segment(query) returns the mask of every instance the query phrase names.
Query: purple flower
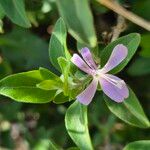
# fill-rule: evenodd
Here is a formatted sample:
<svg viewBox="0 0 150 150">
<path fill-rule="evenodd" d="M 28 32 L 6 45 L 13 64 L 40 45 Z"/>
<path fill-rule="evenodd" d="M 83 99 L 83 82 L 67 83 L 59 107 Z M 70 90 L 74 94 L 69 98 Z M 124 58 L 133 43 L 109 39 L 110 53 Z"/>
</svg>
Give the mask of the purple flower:
<svg viewBox="0 0 150 150">
<path fill-rule="evenodd" d="M 126 57 L 128 53 L 127 47 L 126 47 L 122 44 L 117 44 L 119 45 L 115 46 L 109 59 L 103 68 L 99 69 L 92 57 L 92 55 L 89 49 L 85 47 L 86 48 L 81 49 L 81 52 L 80 52 L 83 58 L 83 60 L 78 54 L 74 54 L 71 60 L 75 65 L 83 71 L 88 74 L 93 78 L 91 83 L 86 87 L 86 89 L 77 96 L 77 100 L 81 103 L 85 105 L 88 105 L 92 100 L 95 94 L 98 84 L 99 83 L 104 93 L 109 97 L 116 102 L 120 103 L 121 102 L 129 96 L 129 91 L 125 82 L 121 79 L 116 76 L 107 73 L 123 61 Z"/>
</svg>

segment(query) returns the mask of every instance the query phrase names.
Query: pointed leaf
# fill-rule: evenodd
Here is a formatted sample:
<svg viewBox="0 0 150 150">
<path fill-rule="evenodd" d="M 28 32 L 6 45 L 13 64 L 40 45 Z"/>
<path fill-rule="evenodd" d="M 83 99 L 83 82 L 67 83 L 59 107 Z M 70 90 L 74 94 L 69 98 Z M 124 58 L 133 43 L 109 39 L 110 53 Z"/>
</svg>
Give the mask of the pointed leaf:
<svg viewBox="0 0 150 150">
<path fill-rule="evenodd" d="M 70 55 L 68 51 L 67 52 L 66 41 L 67 32 L 66 29 L 65 24 L 62 18 L 60 18 L 56 23 L 50 39 L 49 48 L 49 54 L 50 60 L 53 65 L 56 69 L 60 71 L 60 68 L 58 64 L 57 58 L 61 57 L 65 57 L 69 59 Z"/>
<path fill-rule="evenodd" d="M 63 84 L 64 89 L 65 90 L 63 90 L 65 95 L 68 95 L 69 93 L 68 94 L 69 90 L 68 92 L 69 88 L 69 83 L 68 82 L 69 74 L 70 66 L 70 62 L 68 62 L 65 58 L 61 57 L 59 57 L 58 60 L 59 65 L 61 69 L 63 75 L 63 79 L 64 85 Z"/>
<path fill-rule="evenodd" d="M 55 74 L 49 70 L 45 68 L 41 67 L 39 69 L 41 75 L 43 79 L 48 80 L 59 80 L 59 77 Z"/>
<path fill-rule="evenodd" d="M 31 25 L 28 19 L 25 11 L 24 0 L 0 0 L 0 4 L 2 7 L 5 13 L 11 21 L 20 26 L 25 27 L 27 28 L 31 26 Z"/>
<path fill-rule="evenodd" d="M 77 40 L 82 43 L 85 43 L 92 47 L 95 47 L 97 43 L 96 35 L 95 32 L 93 23 L 93 19 L 91 11 L 89 5 L 88 0 L 59 0 L 55 1 L 57 2 L 58 9 L 60 13 L 60 14 L 63 18 L 68 27 L 68 29 L 71 35 Z"/>
<path fill-rule="evenodd" d="M 125 122 L 131 125 L 136 126 L 142 128 L 146 128 L 150 127 L 150 123 L 143 110 L 142 107 L 139 102 L 136 96 L 132 90 L 130 88 L 129 90 L 129 97 L 122 102 L 123 103 L 118 103 L 114 102 L 109 98 L 105 95 L 104 94 L 104 99 L 106 103 L 106 104 L 111 112 L 113 113 L 119 118 Z"/>
<path fill-rule="evenodd" d="M 75 101 L 68 109 L 65 116 L 65 122 L 66 128 L 69 134 L 72 139 L 80 149 L 85 150 L 93 150 L 92 144 L 90 138 L 88 129 L 87 112 L 87 107 L 81 104 L 77 101 Z"/>
<path fill-rule="evenodd" d="M 44 80 L 43 79 L 38 69 L 33 71 L 25 72 L 12 75 L 9 76 L 5 78 L 0 81 L 0 94 L 8 97 L 20 102 L 35 103 L 44 103 L 48 102 L 52 100 L 55 94 L 56 90 L 49 91 L 43 90 L 39 88 L 36 87 L 36 83 L 37 84 Z"/>
</svg>

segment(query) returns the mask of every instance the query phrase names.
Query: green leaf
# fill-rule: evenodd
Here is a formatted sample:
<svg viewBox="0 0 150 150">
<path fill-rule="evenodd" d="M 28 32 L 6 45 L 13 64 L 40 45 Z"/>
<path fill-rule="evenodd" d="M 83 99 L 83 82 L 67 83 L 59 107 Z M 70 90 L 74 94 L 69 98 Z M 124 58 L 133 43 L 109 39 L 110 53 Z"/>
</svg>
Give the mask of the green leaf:
<svg viewBox="0 0 150 150">
<path fill-rule="evenodd" d="M 72 139 L 80 149 L 85 150 L 93 150 L 92 144 L 90 138 L 88 129 L 87 112 L 87 106 L 85 106 L 81 104 L 77 101 L 75 101 L 68 109 L 65 116 L 65 122 L 66 128 L 68 132 L 68 133 Z"/>
<path fill-rule="evenodd" d="M 143 34 L 141 37 L 141 50 L 140 54 L 141 56 L 150 58 L 150 50 L 149 52 L 150 48 L 149 40 L 150 38 L 150 34 Z"/>
<path fill-rule="evenodd" d="M 63 85 L 63 83 L 62 83 L 60 79 L 60 81 L 52 80 L 45 80 L 36 85 L 38 88 L 45 90 L 50 90 L 61 89 Z"/>
<path fill-rule="evenodd" d="M 139 45 L 140 41 L 140 35 L 136 33 L 132 33 L 128 35 L 127 35 L 117 39 L 117 40 L 111 43 L 107 46 L 106 46 L 102 52 L 101 57 L 101 66 L 103 67 L 105 65 L 109 58 L 112 52 L 114 47 L 119 44 L 124 44 L 128 49 L 128 54 L 126 58 L 124 59 L 122 63 L 121 63 L 113 69 L 110 72 L 114 74 L 117 73 L 123 69 L 128 63 L 133 56 L 137 49 Z"/>
<path fill-rule="evenodd" d="M 67 33 L 66 28 L 64 22 L 62 18 L 60 18 L 56 23 L 50 39 L 49 46 L 49 54 L 50 60 L 53 65 L 56 69 L 60 71 L 60 68 L 58 64 L 57 58 L 62 57 L 66 57 L 68 60 L 70 57 L 70 55 L 68 51 L 67 50 L 66 43 L 66 39 Z"/>
<path fill-rule="evenodd" d="M 92 47 L 95 47 L 97 43 L 97 40 L 95 32 L 93 23 L 93 19 L 91 11 L 89 5 L 88 0 L 56 0 L 57 4 L 60 14 L 63 18 L 68 27 L 68 30 L 73 37 L 77 40 L 82 43 L 85 43 Z"/>
<path fill-rule="evenodd" d="M 5 59 L 6 58 L 7 58 L 13 66 L 13 68 L 17 69 L 17 72 L 24 70 L 31 70 L 37 68 L 37 69 L 41 66 L 45 67 L 49 67 L 53 69 L 51 64 L 49 63 L 48 54 L 48 44 L 42 39 L 36 35 L 35 35 L 28 30 L 20 27 L 15 27 L 12 31 L 7 34 L 1 35 L 0 38 L 0 48 L 2 49 L 2 53 Z"/>
<path fill-rule="evenodd" d="M 149 150 L 150 146 L 150 140 L 140 140 L 142 141 L 138 141 L 132 142 L 125 146 L 123 150 Z"/>
<path fill-rule="evenodd" d="M 8 97 L 20 102 L 35 103 L 46 103 L 52 100 L 55 94 L 56 90 L 48 91 L 40 89 L 36 87 L 36 84 L 40 83 L 43 79 L 38 69 L 33 71 L 25 72 L 12 75 L 9 76 L 5 78 L 0 81 L 0 94 Z"/>
<path fill-rule="evenodd" d="M 69 101 L 69 97 L 64 95 L 65 94 L 61 91 L 63 90 L 58 90 L 56 93 L 55 97 L 53 101 L 54 103 L 59 104 L 65 103 L 65 102 Z"/>
<path fill-rule="evenodd" d="M 133 65 L 132 63 L 128 70 L 128 73 L 133 76 L 139 76 L 146 75 L 150 74 L 150 58 L 148 58 L 140 57 L 136 59 L 134 63 L 133 61 Z"/>
<path fill-rule="evenodd" d="M 70 94 L 68 93 L 69 91 L 69 80 L 68 82 L 69 74 L 70 66 L 70 62 L 68 62 L 65 58 L 61 57 L 60 57 L 58 58 L 58 62 L 60 66 L 63 76 L 63 80 L 64 84 L 63 87 L 65 96 L 66 95 Z"/>
<path fill-rule="evenodd" d="M 139 102 L 136 96 L 133 91 L 129 88 L 129 97 L 126 99 L 121 103 L 117 103 L 113 101 L 108 97 L 105 95 L 104 94 L 104 99 L 106 103 L 106 104 L 111 112 L 113 113 L 119 118 L 125 122 L 131 125 L 136 126 L 142 128 L 146 128 L 150 127 L 150 123 L 143 110 L 142 107 Z"/>
<path fill-rule="evenodd" d="M 0 4 L 2 7 L 5 13 L 9 18 L 11 21 L 20 26 L 25 27 L 27 28 L 31 26 L 31 25 L 26 15 L 24 3 L 24 0 L 0 0 Z"/>
<path fill-rule="evenodd" d="M 57 75 L 53 73 L 49 70 L 45 68 L 41 67 L 39 69 L 41 75 L 43 79 L 48 80 L 53 80 L 51 79 L 55 80 L 59 80 L 60 79 Z"/>
</svg>

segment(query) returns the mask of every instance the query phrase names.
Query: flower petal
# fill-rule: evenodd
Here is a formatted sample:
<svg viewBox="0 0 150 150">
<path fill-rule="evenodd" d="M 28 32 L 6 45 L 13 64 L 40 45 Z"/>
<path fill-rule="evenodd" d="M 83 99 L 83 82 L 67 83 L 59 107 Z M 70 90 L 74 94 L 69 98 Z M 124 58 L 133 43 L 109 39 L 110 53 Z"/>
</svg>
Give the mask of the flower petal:
<svg viewBox="0 0 150 150">
<path fill-rule="evenodd" d="M 117 44 L 119 45 L 115 46 L 109 59 L 105 65 L 101 70 L 103 73 L 107 73 L 108 72 L 118 65 L 119 64 L 127 57 L 128 51 L 127 47 L 122 44 Z"/>
<path fill-rule="evenodd" d="M 101 87 L 104 93 L 113 100 L 119 103 L 120 102 L 124 101 L 123 100 L 129 96 L 129 91 L 125 82 L 119 78 L 113 75 L 107 74 L 105 74 L 106 78 L 104 77 L 100 77 L 99 80 Z M 111 80 L 114 81 L 118 82 L 119 86 L 117 84 L 116 86 L 114 82 L 114 85 L 112 81 L 111 83 Z M 110 82 L 109 80 L 110 78 Z"/>
<path fill-rule="evenodd" d="M 77 100 L 81 103 L 85 105 L 88 105 L 92 100 L 95 94 L 97 88 L 98 82 L 98 80 L 94 79 L 93 79 L 91 83 L 90 83 L 86 89 L 77 96 Z"/>
<path fill-rule="evenodd" d="M 92 70 L 82 59 L 79 55 L 76 54 L 75 53 L 71 59 L 72 64 L 73 63 L 80 69 L 88 74 L 92 74 L 93 71 Z"/>
<path fill-rule="evenodd" d="M 86 63 L 93 69 L 97 69 L 97 66 L 93 59 L 92 55 L 90 51 L 87 47 L 83 48 L 82 48 L 80 53 L 81 53 L 82 56 Z"/>
</svg>

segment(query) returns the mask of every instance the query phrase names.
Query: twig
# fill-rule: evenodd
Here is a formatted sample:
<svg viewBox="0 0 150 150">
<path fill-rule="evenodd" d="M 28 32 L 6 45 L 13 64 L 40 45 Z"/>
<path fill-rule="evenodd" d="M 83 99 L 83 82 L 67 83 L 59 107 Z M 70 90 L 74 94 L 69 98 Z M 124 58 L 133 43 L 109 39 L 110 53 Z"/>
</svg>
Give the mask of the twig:
<svg viewBox="0 0 150 150">
<path fill-rule="evenodd" d="M 127 10 L 117 3 L 111 0 L 97 0 L 99 3 L 112 10 L 125 18 L 138 25 L 149 31 L 150 31 L 150 22 L 147 21 L 135 14 L 134 13 Z"/>
<path fill-rule="evenodd" d="M 125 18 L 119 15 L 118 14 L 117 21 L 117 25 L 114 27 L 113 28 L 111 42 L 115 41 L 119 36 L 121 33 L 122 32 L 126 29 L 126 25 Z"/>
<path fill-rule="evenodd" d="M 3 60 L 1 56 L 0 57 L 0 64 L 1 64 Z"/>
</svg>

